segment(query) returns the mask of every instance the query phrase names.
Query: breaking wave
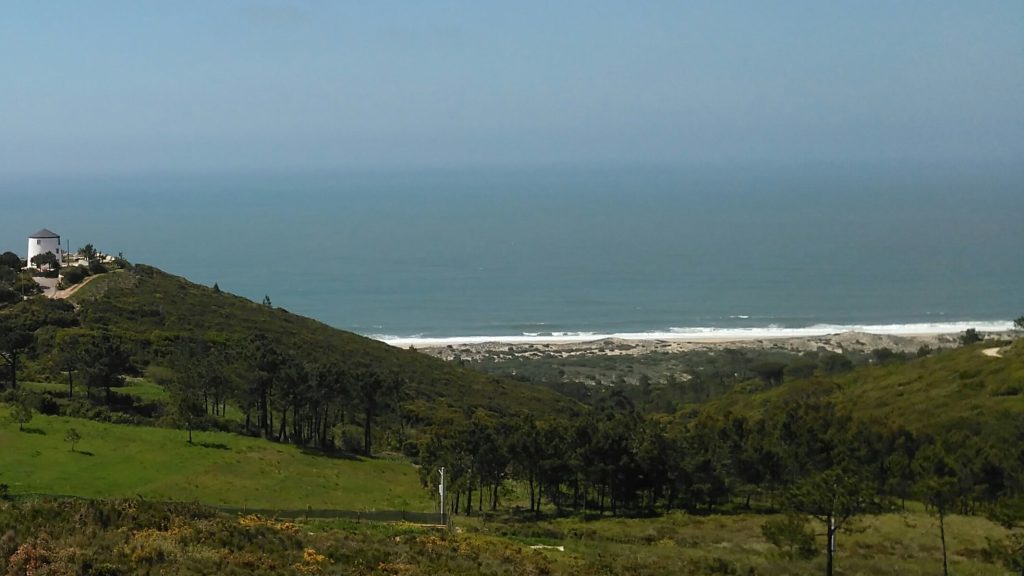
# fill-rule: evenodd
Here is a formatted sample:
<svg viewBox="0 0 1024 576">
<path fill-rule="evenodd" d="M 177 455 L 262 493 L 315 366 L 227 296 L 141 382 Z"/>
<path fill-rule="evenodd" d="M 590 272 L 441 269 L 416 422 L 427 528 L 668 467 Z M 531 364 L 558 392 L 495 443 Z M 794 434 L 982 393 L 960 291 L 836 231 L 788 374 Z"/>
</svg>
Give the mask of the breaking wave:
<svg viewBox="0 0 1024 576">
<path fill-rule="evenodd" d="M 959 321 L 958 322 L 926 323 L 842 325 L 838 324 L 819 324 L 803 327 L 786 327 L 772 324 L 759 327 L 673 327 L 658 331 L 615 333 L 605 333 L 585 331 L 524 332 L 513 335 L 479 335 L 436 337 L 425 337 L 421 334 L 402 336 L 377 334 L 370 337 L 398 347 L 428 347 L 465 344 L 496 343 L 520 344 L 529 343 L 563 343 L 596 341 L 605 339 L 638 340 L 723 341 L 775 338 L 823 336 L 848 332 L 861 332 L 885 335 L 923 335 L 959 333 L 971 327 L 981 332 L 1001 332 L 1013 329 L 1012 321 L 985 321 L 979 322 Z"/>
</svg>

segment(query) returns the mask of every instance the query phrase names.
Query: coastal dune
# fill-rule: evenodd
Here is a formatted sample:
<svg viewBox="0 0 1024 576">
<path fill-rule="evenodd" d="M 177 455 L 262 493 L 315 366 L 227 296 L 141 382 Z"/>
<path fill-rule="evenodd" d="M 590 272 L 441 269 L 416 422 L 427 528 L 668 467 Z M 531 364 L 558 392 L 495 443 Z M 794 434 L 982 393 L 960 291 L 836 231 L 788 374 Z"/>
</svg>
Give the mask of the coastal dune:
<svg viewBox="0 0 1024 576">
<path fill-rule="evenodd" d="M 773 326 L 741 328 L 718 328 L 706 327 L 684 328 L 671 328 L 666 331 L 603 334 L 592 332 L 570 332 L 526 333 L 515 335 L 454 336 L 446 337 L 371 335 L 371 337 L 397 347 L 428 347 L 493 343 L 520 344 L 561 344 L 594 342 L 611 339 L 629 341 L 706 342 L 735 342 L 764 339 L 785 339 L 805 337 L 824 337 L 855 333 L 902 337 L 932 337 L 958 334 L 972 328 L 982 333 L 1003 333 L 1014 329 L 1011 321 L 987 321 L 983 322 L 961 322 L 875 325 L 833 325 L 825 324 L 796 328 L 786 328 Z"/>
<path fill-rule="evenodd" d="M 854 329 L 841 330 L 818 328 L 783 330 L 746 329 L 675 333 L 656 333 L 633 335 L 597 336 L 581 334 L 495 338 L 417 338 L 384 340 L 393 346 L 417 349 L 428 354 L 447 359 L 460 358 L 469 360 L 489 352 L 498 351 L 515 354 L 542 351 L 546 354 L 563 356 L 592 355 L 640 355 L 654 353 L 673 353 L 731 348 L 786 350 L 796 352 L 823 350 L 835 352 L 865 352 L 886 347 L 896 352 L 913 353 L 922 347 L 945 348 L 958 346 L 960 334 L 968 328 L 974 328 L 989 338 L 1011 337 L 1010 323 L 965 323 L 961 325 L 909 325 L 902 330 L 895 327 L 888 330 L 871 331 Z"/>
</svg>

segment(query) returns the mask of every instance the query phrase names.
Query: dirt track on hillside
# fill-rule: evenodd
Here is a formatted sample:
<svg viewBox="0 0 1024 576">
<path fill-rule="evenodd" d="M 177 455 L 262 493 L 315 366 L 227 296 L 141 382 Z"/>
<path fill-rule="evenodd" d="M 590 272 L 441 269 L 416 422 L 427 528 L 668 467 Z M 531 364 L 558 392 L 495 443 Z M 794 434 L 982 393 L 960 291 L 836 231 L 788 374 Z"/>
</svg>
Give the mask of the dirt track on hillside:
<svg viewBox="0 0 1024 576">
<path fill-rule="evenodd" d="M 81 282 L 63 290 L 55 291 L 50 297 L 53 299 L 65 299 L 75 293 L 81 288 L 98 276 L 89 276 Z"/>
</svg>

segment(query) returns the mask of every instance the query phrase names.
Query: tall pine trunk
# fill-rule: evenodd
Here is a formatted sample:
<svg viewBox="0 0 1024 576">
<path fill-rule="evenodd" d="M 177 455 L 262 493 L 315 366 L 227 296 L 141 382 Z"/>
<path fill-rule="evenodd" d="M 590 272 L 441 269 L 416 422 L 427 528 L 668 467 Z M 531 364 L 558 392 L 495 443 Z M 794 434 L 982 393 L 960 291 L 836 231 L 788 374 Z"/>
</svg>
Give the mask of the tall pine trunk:
<svg viewBox="0 0 1024 576">
<path fill-rule="evenodd" d="M 827 555 L 826 576 L 833 576 L 834 564 L 834 558 L 836 546 L 836 525 L 834 516 L 830 516 L 827 528 Z"/>
<path fill-rule="evenodd" d="M 281 442 L 287 441 L 287 426 L 286 428 L 287 420 L 287 408 L 283 408 L 282 410 L 280 426 L 278 434 L 278 441 Z"/>
<path fill-rule="evenodd" d="M 530 511 L 535 511 L 535 482 L 533 470 L 531 469 L 528 474 L 528 482 L 530 502 Z"/>
<path fill-rule="evenodd" d="M 943 560 L 943 575 L 948 576 L 947 547 L 944 530 L 944 525 L 945 509 L 941 506 L 938 510 L 940 533 L 940 537 L 942 546 Z"/>
<path fill-rule="evenodd" d="M 364 416 L 364 454 L 369 457 L 371 455 L 371 439 L 372 425 L 373 411 L 371 407 L 367 407 Z"/>
</svg>

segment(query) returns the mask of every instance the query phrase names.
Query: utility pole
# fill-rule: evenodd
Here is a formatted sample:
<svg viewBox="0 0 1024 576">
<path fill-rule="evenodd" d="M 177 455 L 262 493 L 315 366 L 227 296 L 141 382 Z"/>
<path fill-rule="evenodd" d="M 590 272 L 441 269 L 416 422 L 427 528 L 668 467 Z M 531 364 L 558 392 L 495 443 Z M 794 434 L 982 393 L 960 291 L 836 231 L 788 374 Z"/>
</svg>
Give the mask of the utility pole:
<svg viewBox="0 0 1024 576">
<path fill-rule="evenodd" d="M 442 525 L 448 526 L 445 520 L 445 468 L 441 467 L 439 471 L 440 473 L 440 482 L 439 487 L 440 501 L 441 521 Z"/>
</svg>

